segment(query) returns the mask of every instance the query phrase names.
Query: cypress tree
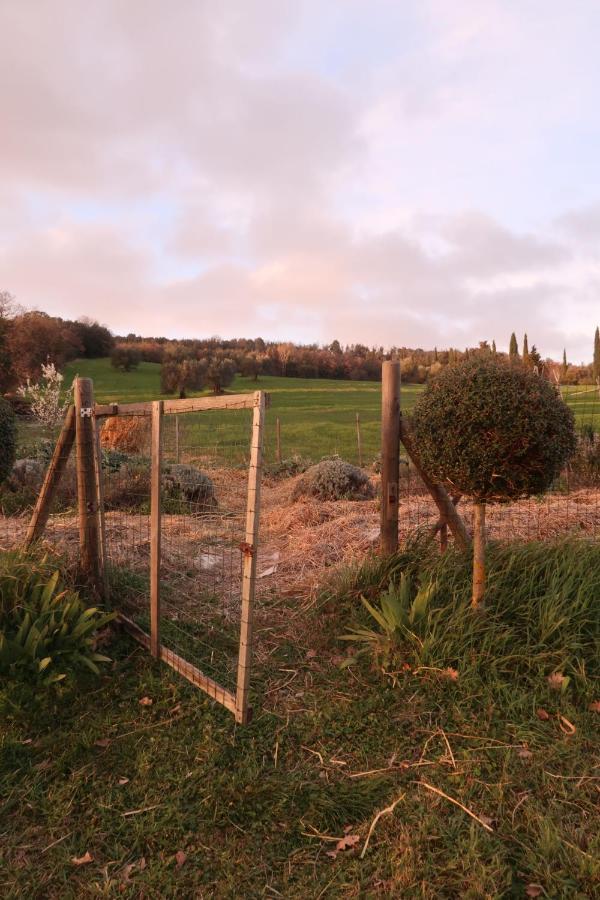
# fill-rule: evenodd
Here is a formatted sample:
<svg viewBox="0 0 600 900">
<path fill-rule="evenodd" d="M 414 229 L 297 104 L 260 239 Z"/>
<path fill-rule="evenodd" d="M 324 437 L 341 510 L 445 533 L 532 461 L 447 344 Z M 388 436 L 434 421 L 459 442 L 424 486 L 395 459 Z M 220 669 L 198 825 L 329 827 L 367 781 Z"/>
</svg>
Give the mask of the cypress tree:
<svg viewBox="0 0 600 900">
<path fill-rule="evenodd" d="M 593 368 L 593 373 L 594 381 L 600 377 L 600 330 L 597 326 L 595 333 L 594 347 Z"/>
<path fill-rule="evenodd" d="M 514 332 L 511 335 L 509 347 L 509 357 L 511 360 L 515 360 L 519 358 L 518 346 L 516 336 Z"/>
<path fill-rule="evenodd" d="M 563 375 L 566 374 L 568 366 L 566 351 L 566 347 L 563 351 L 562 373 Z"/>
<path fill-rule="evenodd" d="M 527 333 L 524 334 L 522 356 L 524 365 L 529 365 L 529 355 L 528 340 Z"/>
<path fill-rule="evenodd" d="M 494 339 L 492 342 L 492 354 L 495 355 L 496 355 L 497 352 L 496 343 Z"/>
</svg>

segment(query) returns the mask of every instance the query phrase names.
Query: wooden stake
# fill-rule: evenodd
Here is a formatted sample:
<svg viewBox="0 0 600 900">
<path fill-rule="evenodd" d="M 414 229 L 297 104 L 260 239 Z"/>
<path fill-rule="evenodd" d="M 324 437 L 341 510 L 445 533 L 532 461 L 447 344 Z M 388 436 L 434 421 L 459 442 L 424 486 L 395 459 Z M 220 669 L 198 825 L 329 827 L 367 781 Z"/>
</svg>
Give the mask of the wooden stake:
<svg viewBox="0 0 600 900">
<path fill-rule="evenodd" d="M 102 586 L 100 574 L 100 550 L 98 524 L 98 504 L 95 465 L 95 443 L 93 421 L 94 398 L 92 380 L 88 378 L 76 378 L 74 383 L 76 463 L 77 475 L 81 570 L 99 595 L 102 591 Z"/>
<path fill-rule="evenodd" d="M 179 415 L 175 415 L 175 453 L 176 463 L 179 464 L 180 460 L 180 444 L 179 421 Z"/>
<path fill-rule="evenodd" d="M 68 410 L 50 462 L 45 475 L 44 481 L 36 502 L 29 525 L 25 541 L 26 548 L 39 538 L 43 532 L 49 516 L 53 498 L 66 466 L 75 438 L 75 406 L 70 406 Z"/>
<path fill-rule="evenodd" d="M 358 449 L 358 461 L 359 467 L 363 467 L 362 446 L 361 437 L 360 420 L 360 416 L 358 412 L 356 414 L 357 447 Z"/>
<path fill-rule="evenodd" d="M 485 545 L 486 541 L 485 532 L 485 520 L 486 506 L 485 502 L 474 502 L 474 518 L 473 522 L 474 526 L 473 537 L 473 591 L 471 604 L 473 608 L 478 608 L 483 600 L 485 588 Z"/>
<path fill-rule="evenodd" d="M 150 531 L 150 612 L 151 621 L 150 640 L 150 647 L 152 655 L 160 659 L 160 591 L 161 547 L 161 477 L 163 401 L 152 401 L 151 467 L 151 508 Z"/>
<path fill-rule="evenodd" d="M 399 495 L 398 489 L 400 426 L 400 363 L 396 361 L 384 361 L 382 367 L 382 415 L 381 448 L 382 469 L 381 484 L 381 552 L 385 555 L 393 554 L 398 548 L 398 517 Z"/>
<path fill-rule="evenodd" d="M 259 527 L 263 432 L 266 402 L 264 393 L 260 391 L 255 393 L 255 404 L 253 416 L 250 466 L 249 473 L 246 525 L 243 565 L 241 621 L 235 716 L 237 722 L 246 724 L 250 718 L 250 712 L 248 703 L 252 642 L 253 609 L 255 588 Z"/>
<path fill-rule="evenodd" d="M 102 466 L 102 451 L 100 438 L 101 424 L 93 416 L 94 442 L 94 452 L 96 490 L 98 513 L 99 546 L 100 560 L 100 569 L 102 588 L 102 594 L 104 601 L 108 600 L 109 594 L 109 586 L 107 560 L 107 551 L 105 521 L 104 492 L 104 482 Z"/>
<path fill-rule="evenodd" d="M 447 523 L 458 547 L 464 550 L 470 548 L 471 542 L 464 523 L 452 500 L 443 486 L 433 481 L 423 469 L 414 443 L 413 434 L 408 421 L 400 416 L 400 432 L 402 442 L 418 474 L 430 493 L 439 511 L 442 521 Z"/>
<path fill-rule="evenodd" d="M 280 464 L 282 460 L 281 439 L 281 424 L 278 416 L 276 419 L 276 461 Z"/>
</svg>

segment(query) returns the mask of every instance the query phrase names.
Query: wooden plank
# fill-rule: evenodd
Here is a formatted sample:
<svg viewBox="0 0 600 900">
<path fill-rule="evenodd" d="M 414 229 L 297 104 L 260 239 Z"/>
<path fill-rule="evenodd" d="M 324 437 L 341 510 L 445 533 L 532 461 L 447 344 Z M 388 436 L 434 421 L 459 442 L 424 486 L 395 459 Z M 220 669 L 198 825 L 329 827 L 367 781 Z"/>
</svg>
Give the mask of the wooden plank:
<svg viewBox="0 0 600 900">
<path fill-rule="evenodd" d="M 361 433 L 360 420 L 360 416 L 358 412 L 356 414 L 357 447 L 358 451 L 358 464 L 362 469 L 363 463 L 362 446 Z"/>
<path fill-rule="evenodd" d="M 398 482 L 399 472 L 400 420 L 400 362 L 395 360 L 382 362 L 382 411 L 381 434 L 381 461 L 382 466 L 381 483 L 381 551 L 385 556 L 395 553 L 398 548 L 398 519 L 399 497 Z"/>
<path fill-rule="evenodd" d="M 160 654 L 160 587 L 161 565 L 161 482 L 163 401 L 154 401 L 152 405 L 151 464 L 151 503 L 150 526 L 150 605 L 151 627 L 151 649 L 152 655 L 158 658 Z"/>
<path fill-rule="evenodd" d="M 254 604 L 259 528 L 261 475 L 265 410 L 265 394 L 259 391 L 255 395 L 255 403 L 253 415 L 245 539 L 242 580 L 241 619 L 235 716 L 237 722 L 248 723 L 250 716 L 248 700 L 252 651 L 253 608 Z"/>
<path fill-rule="evenodd" d="M 79 530 L 80 540 L 80 565 L 83 573 L 98 593 L 102 593 L 102 585 L 100 575 L 100 555 L 98 521 L 98 503 L 95 472 L 95 444 L 92 414 L 94 403 L 92 379 L 78 377 L 74 381 L 76 466 L 77 473 Z"/>
<path fill-rule="evenodd" d="M 230 409 L 244 409 L 253 408 L 255 404 L 255 394 L 234 394 L 209 397 L 163 400 L 163 411 L 165 415 L 199 411 Z M 152 413 L 152 403 L 158 401 L 146 402 L 107 404 L 97 404 L 95 408 L 95 414 L 97 418 L 122 415 L 127 416 L 145 416 L 150 417 Z"/>
<path fill-rule="evenodd" d="M 161 645 L 159 649 L 159 659 L 168 665 L 197 687 L 203 690 L 210 696 L 234 714 L 236 710 L 236 700 L 235 695 L 228 691 L 203 673 L 197 668 L 169 649 Z M 119 614 L 118 619 L 128 633 L 149 651 L 151 647 L 151 637 L 139 626 L 123 614 Z"/>
<path fill-rule="evenodd" d="M 104 490 L 104 477 L 102 467 L 102 452 L 100 436 L 101 425 L 93 416 L 94 443 L 94 454 L 95 468 L 96 490 L 98 509 L 99 551 L 100 549 L 100 570 L 103 598 L 106 602 L 109 598 L 109 589 L 106 536 L 105 517 Z"/>
<path fill-rule="evenodd" d="M 52 501 L 65 469 L 75 438 L 75 409 L 72 404 L 68 410 L 50 462 L 45 474 L 44 481 L 36 502 L 28 528 L 24 547 L 28 547 L 42 535 L 50 513 Z"/>
</svg>

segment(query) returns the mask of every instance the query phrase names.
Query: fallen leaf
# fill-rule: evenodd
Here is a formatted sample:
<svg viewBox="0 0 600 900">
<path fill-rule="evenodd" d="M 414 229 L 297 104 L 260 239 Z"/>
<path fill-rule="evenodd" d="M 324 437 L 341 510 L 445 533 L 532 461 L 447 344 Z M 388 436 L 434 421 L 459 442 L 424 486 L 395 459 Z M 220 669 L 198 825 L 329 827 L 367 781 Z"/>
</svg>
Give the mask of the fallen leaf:
<svg viewBox="0 0 600 900">
<path fill-rule="evenodd" d="M 360 837 L 358 835 L 346 834 L 336 843 L 336 851 L 342 851 L 353 848 L 360 841 Z"/>
<path fill-rule="evenodd" d="M 185 852 L 181 850 L 178 850 L 175 856 L 176 868 L 181 868 L 187 860 L 187 856 Z"/>
<path fill-rule="evenodd" d="M 326 854 L 329 857 L 333 859 L 336 859 L 338 854 L 337 850 L 333 850 L 331 851 L 327 851 Z"/>
<path fill-rule="evenodd" d="M 482 822 L 490 828 L 491 828 L 495 820 L 493 818 L 483 814 L 479 814 L 479 818 L 481 822 Z"/>
<path fill-rule="evenodd" d="M 565 717 L 559 714 L 558 716 L 559 724 L 560 729 L 566 734 L 571 735 L 576 733 L 576 727 Z"/>
<path fill-rule="evenodd" d="M 557 690 L 565 690 L 570 680 L 569 676 L 564 676 L 562 673 L 556 672 L 548 676 L 547 680 L 548 684 L 552 689 Z"/>
<path fill-rule="evenodd" d="M 589 708 L 590 711 L 600 713 L 600 700 L 597 700 L 590 703 Z"/>
<path fill-rule="evenodd" d="M 550 715 L 546 710 L 542 708 L 538 708 L 536 711 L 536 717 L 542 721 L 547 721 L 550 719 Z"/>
<path fill-rule="evenodd" d="M 526 886 L 525 892 L 526 896 L 531 897 L 536 897 L 540 896 L 543 892 L 543 887 L 538 884 L 531 883 Z"/>
<path fill-rule="evenodd" d="M 80 857 L 75 857 L 71 858 L 71 863 L 76 866 L 80 866 L 88 864 L 93 862 L 93 858 L 88 850 L 84 855 Z"/>
<path fill-rule="evenodd" d="M 34 740 L 30 738 L 22 741 L 21 742 L 22 745 L 27 745 L 32 743 L 33 741 Z"/>
<path fill-rule="evenodd" d="M 110 745 L 111 741 L 107 738 L 102 738 L 104 739 L 99 739 L 95 741 L 94 746 L 97 746 L 102 748 L 106 748 Z"/>
<path fill-rule="evenodd" d="M 455 669 L 451 667 L 446 667 L 448 668 L 443 669 L 441 673 L 443 677 L 445 677 L 453 681 L 457 681 L 459 677 L 459 672 Z"/>
<path fill-rule="evenodd" d="M 153 700 L 146 696 L 139 700 L 139 704 L 146 707 L 151 705 L 153 704 Z"/>
<path fill-rule="evenodd" d="M 177 703 L 169 712 L 170 715 L 174 715 L 178 713 L 181 709 L 181 703 Z"/>
<path fill-rule="evenodd" d="M 51 767 L 52 761 L 48 758 L 36 764 L 34 768 L 39 771 L 44 771 Z"/>
<path fill-rule="evenodd" d="M 308 659 L 312 659 L 316 658 L 317 654 L 317 651 L 313 649 L 309 649 L 306 654 L 306 658 Z"/>
<path fill-rule="evenodd" d="M 529 759 L 533 757 L 533 753 L 527 747 L 522 747 L 517 751 L 517 755 L 522 759 Z"/>
<path fill-rule="evenodd" d="M 122 786 L 128 783 L 130 779 L 126 777 L 122 777 L 118 780 L 118 784 L 121 786 Z"/>
</svg>

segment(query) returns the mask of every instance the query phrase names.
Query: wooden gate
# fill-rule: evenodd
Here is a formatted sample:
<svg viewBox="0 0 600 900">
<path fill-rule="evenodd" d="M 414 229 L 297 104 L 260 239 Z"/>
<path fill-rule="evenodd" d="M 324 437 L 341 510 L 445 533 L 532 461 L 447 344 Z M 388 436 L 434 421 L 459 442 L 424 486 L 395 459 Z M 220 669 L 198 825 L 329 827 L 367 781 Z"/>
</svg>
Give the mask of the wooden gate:
<svg viewBox="0 0 600 900">
<path fill-rule="evenodd" d="M 249 691 L 252 650 L 253 615 L 260 508 L 260 489 L 266 394 L 260 391 L 254 393 L 134 403 L 94 404 L 92 380 L 76 379 L 73 406 L 68 412 L 28 528 L 27 545 L 40 538 L 49 515 L 52 500 L 73 445 L 76 449 L 80 566 L 98 595 L 107 599 L 118 572 L 114 557 L 114 529 L 123 526 L 124 516 L 111 511 L 109 494 L 105 503 L 106 488 L 109 481 L 100 444 L 101 425 L 108 417 L 142 419 L 150 423 L 147 459 L 139 456 L 141 471 L 148 462 L 148 510 L 135 516 L 147 539 L 139 542 L 137 552 L 149 545 L 147 590 L 136 616 L 118 608 L 119 618 L 126 630 L 154 655 L 232 712 L 237 722 L 246 723 L 250 720 Z M 234 666 L 228 687 L 213 677 L 168 643 L 176 627 L 181 631 L 181 610 L 169 616 L 167 606 L 173 603 L 173 588 L 164 581 L 164 536 L 171 520 L 175 520 L 174 534 L 178 534 L 191 521 L 195 527 L 187 529 L 200 535 L 208 519 L 212 526 L 211 560 L 226 560 L 232 575 L 227 586 L 228 598 L 235 593 L 235 604 L 227 606 L 228 627 L 237 629 Z M 204 519 L 195 508 L 192 518 L 178 507 L 173 515 L 173 500 L 165 496 L 165 479 L 192 469 L 180 443 L 186 417 L 195 420 L 194 429 L 212 434 L 217 425 L 226 429 L 230 411 L 245 411 L 252 421 L 237 445 L 238 457 L 221 481 L 238 481 L 237 508 L 209 508 Z M 208 605 L 205 597 L 200 604 L 199 595 L 189 598 L 185 611 L 186 619 Z M 193 536 L 188 537 L 177 558 L 185 569 L 185 557 L 193 555 L 195 546 Z M 228 524 L 228 542 L 214 543 L 215 522 Z M 212 600 L 218 603 L 218 590 L 225 591 L 225 578 L 214 578 Z M 208 647 L 215 630 L 212 625 L 203 636 L 203 646 Z M 195 585 L 195 570 L 186 573 L 188 590 Z M 165 432 L 175 439 L 165 454 Z M 239 520 L 240 524 L 234 543 L 232 522 Z M 198 570 L 196 587 L 200 591 L 203 573 Z M 202 464 L 207 466 L 210 455 L 203 451 Z M 113 597 L 113 606 L 120 603 L 118 595 Z M 169 432 L 165 422 L 175 423 Z M 240 561 L 238 578 L 236 559 Z M 210 654 L 211 663 L 217 647 Z"/>
</svg>

